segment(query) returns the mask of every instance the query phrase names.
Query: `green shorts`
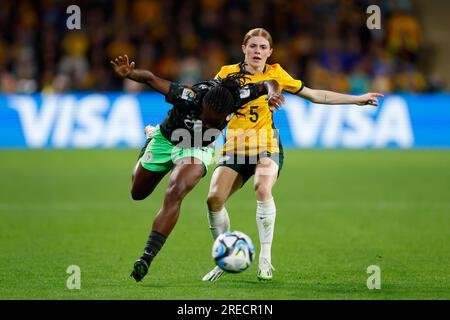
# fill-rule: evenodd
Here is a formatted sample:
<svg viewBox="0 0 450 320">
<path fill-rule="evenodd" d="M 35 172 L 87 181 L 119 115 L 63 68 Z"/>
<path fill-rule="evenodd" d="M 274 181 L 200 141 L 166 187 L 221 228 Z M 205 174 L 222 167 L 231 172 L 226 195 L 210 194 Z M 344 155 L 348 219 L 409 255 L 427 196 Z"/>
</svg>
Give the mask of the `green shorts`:
<svg viewBox="0 0 450 320">
<path fill-rule="evenodd" d="M 155 133 L 154 137 L 148 142 L 144 152 L 140 158 L 141 165 L 146 169 L 150 171 L 158 171 L 158 172 L 171 170 L 175 165 L 176 161 L 183 158 L 193 157 L 199 159 L 203 164 L 205 168 L 205 176 L 213 159 L 214 149 L 209 147 L 195 148 L 179 148 L 164 137 L 158 128 Z"/>
</svg>

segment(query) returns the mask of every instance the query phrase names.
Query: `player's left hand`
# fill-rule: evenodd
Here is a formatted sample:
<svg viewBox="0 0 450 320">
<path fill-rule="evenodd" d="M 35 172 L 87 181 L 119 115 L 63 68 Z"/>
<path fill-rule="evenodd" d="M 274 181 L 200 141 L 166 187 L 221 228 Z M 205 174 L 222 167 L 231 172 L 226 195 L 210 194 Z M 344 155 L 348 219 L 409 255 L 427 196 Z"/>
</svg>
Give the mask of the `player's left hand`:
<svg viewBox="0 0 450 320">
<path fill-rule="evenodd" d="M 268 101 L 269 108 L 272 113 L 273 111 L 274 113 L 275 109 L 280 109 L 281 107 L 285 102 L 285 97 L 280 93 L 273 93 L 275 94 L 268 95 L 265 100 Z"/>
<path fill-rule="evenodd" d="M 380 93 L 368 93 L 358 97 L 358 100 L 357 105 L 363 106 L 366 105 L 379 106 L 378 98 L 380 98 L 384 97 L 384 95 Z"/>
</svg>

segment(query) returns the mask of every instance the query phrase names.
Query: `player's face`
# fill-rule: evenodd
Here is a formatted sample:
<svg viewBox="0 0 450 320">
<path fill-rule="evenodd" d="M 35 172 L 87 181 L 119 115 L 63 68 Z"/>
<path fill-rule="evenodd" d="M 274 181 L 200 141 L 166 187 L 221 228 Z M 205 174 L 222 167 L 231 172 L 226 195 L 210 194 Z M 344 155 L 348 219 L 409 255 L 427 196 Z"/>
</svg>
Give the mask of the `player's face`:
<svg viewBox="0 0 450 320">
<path fill-rule="evenodd" d="M 242 49 L 245 55 L 245 62 L 251 66 L 255 68 L 259 68 L 263 67 L 266 63 L 267 59 L 269 58 L 273 51 L 270 46 L 268 40 L 260 36 L 256 36 L 249 39 L 246 45 L 242 45 Z"/>
</svg>

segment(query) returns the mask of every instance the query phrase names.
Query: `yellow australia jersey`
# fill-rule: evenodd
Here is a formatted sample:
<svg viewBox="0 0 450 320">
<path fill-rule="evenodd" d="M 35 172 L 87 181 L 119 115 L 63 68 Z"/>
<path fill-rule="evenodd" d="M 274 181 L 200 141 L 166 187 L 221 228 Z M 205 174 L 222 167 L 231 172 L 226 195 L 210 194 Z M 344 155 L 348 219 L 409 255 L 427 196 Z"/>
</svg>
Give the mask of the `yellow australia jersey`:
<svg viewBox="0 0 450 320">
<path fill-rule="evenodd" d="M 266 100 L 267 94 L 246 104 L 239 111 L 243 115 L 233 115 L 228 124 L 225 144 L 222 150 L 223 154 L 232 155 L 230 154 L 247 155 L 256 155 L 264 152 L 279 153 L 280 151 L 279 139 L 275 127 L 270 109 Z M 303 89 L 303 82 L 292 78 L 279 64 L 266 65 L 263 73 L 255 75 L 247 74 L 248 79 L 245 83 L 254 83 L 266 80 L 273 79 L 279 83 L 281 90 L 296 94 Z M 242 63 L 231 65 L 223 66 L 215 78 L 223 78 L 232 73 L 243 71 Z"/>
</svg>

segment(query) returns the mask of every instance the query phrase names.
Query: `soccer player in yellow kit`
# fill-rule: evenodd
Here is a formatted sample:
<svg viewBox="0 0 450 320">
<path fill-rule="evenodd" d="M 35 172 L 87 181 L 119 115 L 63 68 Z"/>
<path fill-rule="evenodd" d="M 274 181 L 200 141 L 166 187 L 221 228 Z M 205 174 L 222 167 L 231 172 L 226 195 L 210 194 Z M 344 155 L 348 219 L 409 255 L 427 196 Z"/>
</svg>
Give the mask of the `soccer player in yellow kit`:
<svg viewBox="0 0 450 320">
<path fill-rule="evenodd" d="M 261 247 L 259 259 L 257 276 L 259 280 L 271 280 L 273 267 L 271 263 L 271 248 L 273 237 L 276 214 L 276 208 L 272 193 L 272 189 L 276 182 L 283 163 L 283 149 L 273 121 L 272 114 L 274 107 L 270 107 L 263 96 L 244 105 L 241 111 L 243 115 L 234 115 L 228 124 L 225 144 L 222 151 L 222 158 L 214 172 L 211 180 L 207 203 L 208 207 L 208 223 L 214 239 L 224 232 L 230 231 L 230 221 L 224 204 L 234 192 L 241 188 L 248 179 L 254 175 L 254 188 L 257 202 L 256 211 L 256 219 Z M 369 93 L 359 96 L 336 93 L 331 91 L 311 89 L 305 86 L 301 80 L 294 79 L 278 64 L 265 64 L 272 53 L 272 39 L 270 34 L 262 28 L 257 28 L 249 31 L 244 38 L 242 49 L 246 59 L 238 64 L 223 66 L 216 77 L 225 78 L 228 74 L 236 72 L 245 72 L 249 79 L 246 83 L 251 83 L 269 79 L 275 79 L 283 90 L 309 100 L 315 103 L 326 104 L 337 104 L 378 105 L 378 98 L 384 95 L 377 93 Z M 204 281 L 214 281 L 220 278 L 224 272 L 218 266 L 202 277 Z"/>
</svg>

